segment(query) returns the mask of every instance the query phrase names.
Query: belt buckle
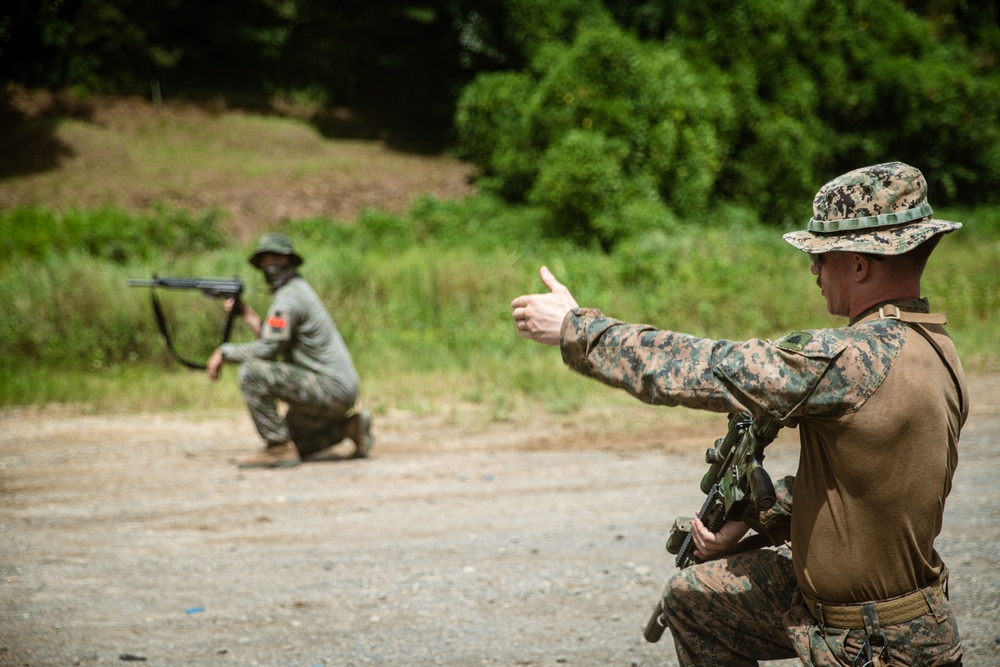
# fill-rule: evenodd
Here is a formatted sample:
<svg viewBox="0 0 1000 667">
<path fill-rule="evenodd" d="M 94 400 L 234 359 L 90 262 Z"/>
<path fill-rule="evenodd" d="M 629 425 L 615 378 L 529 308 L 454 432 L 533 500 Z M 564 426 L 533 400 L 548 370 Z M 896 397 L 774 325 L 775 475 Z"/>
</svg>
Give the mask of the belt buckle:
<svg viewBox="0 0 1000 667">
<path fill-rule="evenodd" d="M 886 306 L 879 307 L 879 314 L 880 318 L 887 319 L 892 319 L 901 320 L 900 311 L 895 305 L 889 304 Z M 895 312 L 892 314 L 888 314 L 886 311 L 886 307 L 891 307 Z"/>
</svg>

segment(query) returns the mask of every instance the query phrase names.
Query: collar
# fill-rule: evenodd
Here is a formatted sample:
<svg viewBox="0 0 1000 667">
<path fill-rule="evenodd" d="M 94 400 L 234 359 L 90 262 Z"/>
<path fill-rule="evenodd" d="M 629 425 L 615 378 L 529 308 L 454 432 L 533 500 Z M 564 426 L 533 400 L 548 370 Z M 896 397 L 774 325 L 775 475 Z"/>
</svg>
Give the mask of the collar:
<svg viewBox="0 0 1000 667">
<path fill-rule="evenodd" d="M 851 325 L 870 319 L 896 319 L 906 322 L 943 325 L 947 323 L 945 313 L 930 313 L 929 301 L 925 298 L 916 299 L 903 299 L 891 300 L 875 306 L 864 312 L 852 321 Z"/>
</svg>

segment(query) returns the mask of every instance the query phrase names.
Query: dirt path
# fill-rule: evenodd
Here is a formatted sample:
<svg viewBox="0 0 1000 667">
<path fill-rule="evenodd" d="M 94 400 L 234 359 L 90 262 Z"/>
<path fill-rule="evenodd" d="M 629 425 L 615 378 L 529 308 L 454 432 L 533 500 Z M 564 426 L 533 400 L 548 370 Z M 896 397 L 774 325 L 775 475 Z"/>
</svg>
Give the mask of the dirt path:
<svg viewBox="0 0 1000 667">
<path fill-rule="evenodd" d="M 386 415 L 378 420 L 375 457 L 356 462 L 337 449 L 320 461 L 281 471 L 239 471 L 230 460 L 256 445 L 252 426 L 244 414 L 105 416 L 15 410 L 0 413 L 0 666 L 116 665 L 141 656 L 148 665 L 675 665 L 669 636 L 656 645 L 645 644 L 640 631 L 672 566 L 662 544 L 673 516 L 692 512 L 704 466 L 700 455 L 713 433 L 702 424 L 620 441 L 610 434 L 595 439 L 593 424 L 582 418 L 573 426 L 474 423 L 443 416 Z M 974 379 L 975 410 L 963 438 L 960 466 L 938 547 L 953 571 L 953 596 L 967 641 L 966 666 L 1000 665 L 1000 510 L 995 443 L 1000 440 L 1000 377 Z M 795 447 L 784 436 L 768 453 L 772 475 L 793 471 Z M 675 453 L 665 440 L 692 453 Z M 636 416 L 651 409 L 637 404 Z"/>
</svg>

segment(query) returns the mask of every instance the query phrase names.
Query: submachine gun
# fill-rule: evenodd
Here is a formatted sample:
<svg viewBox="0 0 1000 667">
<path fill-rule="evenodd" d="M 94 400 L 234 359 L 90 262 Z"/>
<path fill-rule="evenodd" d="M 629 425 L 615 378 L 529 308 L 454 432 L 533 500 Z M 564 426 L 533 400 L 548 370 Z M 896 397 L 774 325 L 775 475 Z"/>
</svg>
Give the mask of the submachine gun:
<svg viewBox="0 0 1000 667">
<path fill-rule="evenodd" d="M 711 466 L 700 482 L 701 491 L 708 495 L 697 516 L 711 532 L 718 532 L 727 521 L 744 521 L 760 512 L 770 509 L 776 503 L 776 494 L 771 478 L 762 465 L 764 448 L 774 440 L 782 425 L 771 419 L 754 419 L 746 412 L 730 414 L 726 436 L 715 441 L 715 446 L 706 451 L 706 462 Z M 667 540 L 666 551 L 676 555 L 676 566 L 683 568 L 702 561 L 693 554 L 694 546 L 691 534 L 691 518 L 677 517 Z M 651 643 L 659 641 L 666 627 L 662 598 L 658 603 L 644 630 L 644 638 Z"/>
<path fill-rule="evenodd" d="M 223 342 L 228 342 L 236 315 L 242 314 L 243 308 L 241 297 L 245 289 L 243 281 L 237 278 L 171 277 L 159 277 L 154 274 L 151 280 L 129 279 L 128 285 L 134 287 L 151 287 L 151 300 L 158 327 L 169 351 L 176 359 L 189 368 L 203 370 L 207 367 L 203 364 L 187 360 L 179 355 L 174 347 L 162 306 L 156 293 L 156 288 L 179 290 L 198 290 L 205 296 L 210 298 L 225 299 L 233 298 L 235 302 L 227 317 L 223 334 Z"/>
</svg>

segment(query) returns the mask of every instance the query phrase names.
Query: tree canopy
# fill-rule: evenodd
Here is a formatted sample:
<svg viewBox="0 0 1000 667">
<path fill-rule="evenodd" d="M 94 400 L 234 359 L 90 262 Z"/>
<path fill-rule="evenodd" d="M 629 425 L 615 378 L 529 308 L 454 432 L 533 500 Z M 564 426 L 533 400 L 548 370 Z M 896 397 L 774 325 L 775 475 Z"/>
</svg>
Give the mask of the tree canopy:
<svg viewBox="0 0 1000 667">
<path fill-rule="evenodd" d="M 629 234 L 676 219 L 710 216 L 723 204 L 774 224 L 801 218 L 815 189 L 830 177 L 865 164 L 902 159 L 928 173 L 934 203 L 979 205 L 1000 199 L 1000 28 L 995 4 L 963 0 L 709 0 L 387 0 L 383 2 L 286 0 L 10 0 L 0 10 L 0 81 L 26 86 L 147 95 L 154 83 L 164 96 L 224 98 L 238 104 L 277 100 L 347 110 L 384 135 L 451 150 L 481 167 L 481 186 L 513 203 L 540 208 L 551 233 L 609 246 Z"/>
</svg>

